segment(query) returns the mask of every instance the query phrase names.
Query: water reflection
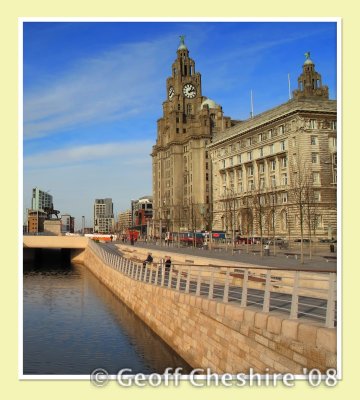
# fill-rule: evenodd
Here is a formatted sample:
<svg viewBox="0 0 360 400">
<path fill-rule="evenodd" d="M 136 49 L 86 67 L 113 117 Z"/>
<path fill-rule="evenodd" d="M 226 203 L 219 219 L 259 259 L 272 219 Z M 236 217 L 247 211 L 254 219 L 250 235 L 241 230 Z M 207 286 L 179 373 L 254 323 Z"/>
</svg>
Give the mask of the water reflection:
<svg viewBox="0 0 360 400">
<path fill-rule="evenodd" d="M 68 374 L 87 375 L 97 368 L 104 368 L 113 375 L 123 368 L 131 368 L 134 373 L 163 373 L 167 367 L 183 367 L 186 374 L 192 369 L 128 308 L 119 300 L 85 268 L 79 264 L 66 268 L 53 267 L 27 270 L 24 274 L 24 374 Z"/>
</svg>

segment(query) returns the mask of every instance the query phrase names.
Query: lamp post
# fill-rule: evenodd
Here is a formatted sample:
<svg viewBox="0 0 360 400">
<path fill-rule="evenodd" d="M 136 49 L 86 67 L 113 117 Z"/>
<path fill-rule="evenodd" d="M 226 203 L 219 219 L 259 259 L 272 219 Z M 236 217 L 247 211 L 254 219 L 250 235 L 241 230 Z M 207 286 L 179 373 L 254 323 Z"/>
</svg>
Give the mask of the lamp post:
<svg viewBox="0 0 360 400">
<path fill-rule="evenodd" d="M 86 234 L 85 233 L 85 216 L 82 216 L 82 235 Z"/>
</svg>

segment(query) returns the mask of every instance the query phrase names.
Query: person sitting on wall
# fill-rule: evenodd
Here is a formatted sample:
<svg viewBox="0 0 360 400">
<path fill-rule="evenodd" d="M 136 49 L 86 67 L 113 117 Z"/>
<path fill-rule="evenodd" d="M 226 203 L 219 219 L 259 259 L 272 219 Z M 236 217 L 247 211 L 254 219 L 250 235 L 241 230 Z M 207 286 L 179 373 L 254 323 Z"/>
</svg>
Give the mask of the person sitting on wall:
<svg viewBox="0 0 360 400">
<path fill-rule="evenodd" d="M 153 262 L 153 258 L 151 253 L 149 252 L 147 257 L 145 261 L 144 259 L 143 266 L 145 269 L 146 265 L 147 264 L 151 264 Z"/>
</svg>

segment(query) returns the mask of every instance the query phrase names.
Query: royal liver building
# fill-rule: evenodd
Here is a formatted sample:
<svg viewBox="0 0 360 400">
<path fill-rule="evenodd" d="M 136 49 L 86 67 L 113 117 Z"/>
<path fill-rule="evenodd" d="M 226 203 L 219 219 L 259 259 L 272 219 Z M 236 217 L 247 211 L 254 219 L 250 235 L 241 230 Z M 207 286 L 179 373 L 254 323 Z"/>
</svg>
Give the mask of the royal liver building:
<svg viewBox="0 0 360 400">
<path fill-rule="evenodd" d="M 233 121 L 223 115 L 222 107 L 202 95 L 201 74 L 195 71 L 195 62 L 189 56 L 189 51 L 184 42 L 184 36 L 177 50 L 177 56 L 171 68 L 171 76 L 167 78 L 166 85 L 167 97 L 163 104 L 163 117 L 158 120 L 157 127 L 157 140 L 152 152 L 153 162 L 153 201 L 154 213 L 153 218 L 157 233 L 160 229 L 170 231 L 210 229 L 212 221 L 212 172 L 210 155 L 207 148 L 215 134 L 233 125 Z"/>
<path fill-rule="evenodd" d="M 216 229 L 225 231 L 233 235 L 297 237 L 336 237 L 337 149 L 337 131 L 336 127 L 337 109 L 336 101 L 329 99 L 328 91 L 307 52 L 298 83 L 298 89 L 294 91 L 291 100 L 272 109 L 243 121 L 236 121 L 224 116 L 221 106 L 202 95 L 201 76 L 195 69 L 195 63 L 189 56 L 189 52 L 182 36 L 176 59 L 172 66 L 172 74 L 166 81 L 167 98 L 163 104 L 163 117 L 158 120 L 157 140 L 152 152 L 153 170 L 154 224 L 158 233 L 160 229 L 170 231 Z"/>
</svg>

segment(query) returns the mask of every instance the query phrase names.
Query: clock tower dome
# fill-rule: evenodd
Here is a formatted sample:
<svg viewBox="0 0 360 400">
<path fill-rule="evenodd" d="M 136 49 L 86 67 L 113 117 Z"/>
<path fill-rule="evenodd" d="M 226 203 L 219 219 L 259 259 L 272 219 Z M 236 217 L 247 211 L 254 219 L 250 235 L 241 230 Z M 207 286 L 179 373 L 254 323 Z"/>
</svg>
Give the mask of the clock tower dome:
<svg viewBox="0 0 360 400">
<path fill-rule="evenodd" d="M 166 81 L 166 99 L 163 103 L 163 115 L 157 122 L 157 139 L 152 151 L 153 165 L 153 191 L 154 223 L 157 227 L 156 232 L 188 230 L 192 231 L 197 230 L 210 229 L 212 216 L 211 201 L 211 163 L 206 146 L 211 142 L 213 135 L 231 125 L 230 117 L 224 117 L 222 107 L 211 100 L 202 95 L 201 73 L 195 71 L 195 61 L 189 57 L 189 51 L 185 43 L 184 36 L 180 36 L 180 43 L 177 50 L 177 56 L 172 65 L 171 74 Z"/>
</svg>

